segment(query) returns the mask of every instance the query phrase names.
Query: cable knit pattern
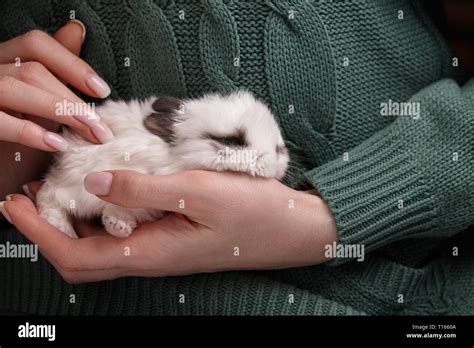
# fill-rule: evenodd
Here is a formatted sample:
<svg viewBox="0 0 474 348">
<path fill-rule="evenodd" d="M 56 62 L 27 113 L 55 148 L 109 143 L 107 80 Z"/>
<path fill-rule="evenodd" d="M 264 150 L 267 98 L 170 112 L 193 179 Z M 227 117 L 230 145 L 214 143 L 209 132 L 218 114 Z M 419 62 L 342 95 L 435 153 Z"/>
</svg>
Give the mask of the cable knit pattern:
<svg viewBox="0 0 474 348">
<path fill-rule="evenodd" d="M 231 92 L 236 89 L 235 81 L 237 81 L 240 63 L 240 51 L 239 38 L 237 34 L 236 24 L 229 11 L 222 1 L 203 0 L 204 14 L 201 20 L 200 27 L 200 41 L 201 59 L 204 71 L 209 79 L 212 86 L 215 86 L 217 91 L 226 94 Z"/>
<path fill-rule="evenodd" d="M 148 2 L 134 1 L 130 0 L 128 3 L 132 12 L 132 18 L 129 24 L 126 40 L 126 46 L 129 51 L 131 67 L 129 74 L 129 80 L 132 85 L 132 89 L 133 93 L 138 93 L 132 97 L 138 98 L 155 94 L 167 94 L 179 97 L 183 97 L 187 95 L 186 90 L 180 57 L 173 29 L 162 9 L 152 2 Z M 156 78 L 152 71 L 159 72 L 160 78 Z M 148 67 L 148 70 L 143 69 L 144 65 Z M 137 41 L 137 37 L 142 38 Z"/>
<path fill-rule="evenodd" d="M 365 262 L 337 258 L 328 264 L 285 270 L 253 272 L 231 272 L 155 279 L 133 278 L 79 285 L 67 285 L 43 257 L 35 264 L 26 260 L 0 259 L 0 308 L 38 314 L 89 315 L 215 315 L 355 315 L 474 314 L 474 236 L 472 227 L 474 216 L 474 81 L 462 84 L 462 70 L 452 66 L 452 54 L 425 14 L 418 1 L 398 0 L 371 1 L 287 0 L 3 0 L 0 5 L 0 40 L 5 40 L 37 28 L 53 33 L 69 19 L 72 11 L 87 26 L 87 37 L 81 54 L 111 85 L 114 98 L 144 98 L 152 94 L 194 97 L 213 91 L 225 93 L 238 88 L 246 88 L 269 105 L 278 119 L 291 152 L 295 173 L 304 173 L 289 185 L 317 188 L 331 208 L 338 226 L 340 243 L 365 245 Z M 420 103 L 420 118 L 381 116 L 380 106 L 390 101 Z M 15 228 L 1 226 L 0 242 L 27 243 Z M 184 305 L 178 301 L 180 293 L 187 297 Z M 70 294 L 75 294 L 76 303 L 70 304 Z M 453 257 L 453 247 L 458 248 L 458 255 Z"/>
</svg>

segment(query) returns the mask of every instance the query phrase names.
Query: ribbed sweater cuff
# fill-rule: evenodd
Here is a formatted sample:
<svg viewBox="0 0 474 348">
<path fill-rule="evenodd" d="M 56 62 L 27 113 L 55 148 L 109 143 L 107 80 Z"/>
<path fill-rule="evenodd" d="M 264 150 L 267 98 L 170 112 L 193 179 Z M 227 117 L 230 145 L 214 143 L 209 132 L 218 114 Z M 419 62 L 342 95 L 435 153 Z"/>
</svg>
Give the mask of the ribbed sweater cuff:
<svg viewBox="0 0 474 348">
<path fill-rule="evenodd" d="M 425 179 L 417 169 L 415 163 L 399 132 L 382 131 L 348 153 L 348 158 L 337 159 L 306 173 L 305 176 L 324 198 L 332 211 L 338 228 L 339 244 L 348 245 L 358 244 L 364 246 L 365 253 L 397 240 L 429 234 L 436 223 L 435 204 L 429 188 L 425 183 Z M 337 258 L 328 264 L 335 265 L 349 261 L 350 258 Z"/>
</svg>

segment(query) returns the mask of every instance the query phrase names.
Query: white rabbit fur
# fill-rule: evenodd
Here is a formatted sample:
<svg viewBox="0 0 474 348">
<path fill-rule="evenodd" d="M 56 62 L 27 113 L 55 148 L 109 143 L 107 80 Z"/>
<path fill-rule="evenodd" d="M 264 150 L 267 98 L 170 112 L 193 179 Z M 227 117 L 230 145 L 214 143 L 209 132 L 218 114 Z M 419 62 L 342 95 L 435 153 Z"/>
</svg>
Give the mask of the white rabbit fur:
<svg viewBox="0 0 474 348">
<path fill-rule="evenodd" d="M 214 94 L 197 99 L 180 100 L 168 97 L 154 97 L 144 101 L 109 101 L 97 108 L 97 112 L 115 135 L 111 142 L 98 145 L 89 143 L 74 133 L 64 129 L 62 136 L 69 142 L 68 150 L 56 155 L 55 160 L 44 180 L 44 184 L 37 195 L 36 200 L 40 215 L 69 236 L 77 238 L 71 222 L 71 216 L 87 220 L 100 215 L 107 231 L 117 237 L 127 237 L 138 223 L 155 220 L 162 216 L 163 212 L 146 209 L 127 209 L 108 203 L 87 192 L 84 187 L 84 180 L 88 173 L 111 170 L 130 170 L 151 174 L 168 174 L 179 171 L 196 169 L 245 172 L 251 175 L 281 179 L 286 173 L 289 157 L 278 126 L 269 108 L 246 91 L 239 91 L 226 96 Z"/>
</svg>

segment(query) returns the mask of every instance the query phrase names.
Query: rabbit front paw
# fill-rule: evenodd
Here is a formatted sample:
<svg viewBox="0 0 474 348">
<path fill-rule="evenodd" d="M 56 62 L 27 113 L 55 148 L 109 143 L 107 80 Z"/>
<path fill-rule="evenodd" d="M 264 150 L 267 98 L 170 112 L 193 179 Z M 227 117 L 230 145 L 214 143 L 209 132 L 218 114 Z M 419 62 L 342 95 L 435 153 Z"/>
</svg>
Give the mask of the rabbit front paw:
<svg viewBox="0 0 474 348">
<path fill-rule="evenodd" d="M 123 219 L 123 217 L 114 216 L 110 215 L 102 215 L 102 221 L 107 232 L 116 237 L 123 238 L 128 237 L 136 226 L 135 220 L 131 219 Z"/>
</svg>

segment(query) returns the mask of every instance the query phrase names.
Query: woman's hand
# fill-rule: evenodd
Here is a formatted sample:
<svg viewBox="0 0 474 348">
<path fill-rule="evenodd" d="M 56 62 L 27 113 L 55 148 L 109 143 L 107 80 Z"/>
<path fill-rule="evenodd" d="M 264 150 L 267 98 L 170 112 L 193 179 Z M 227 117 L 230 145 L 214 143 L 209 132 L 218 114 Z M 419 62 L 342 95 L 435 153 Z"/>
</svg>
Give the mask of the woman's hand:
<svg viewBox="0 0 474 348">
<path fill-rule="evenodd" d="M 90 66 L 78 57 L 85 37 L 85 28 L 80 21 L 70 21 L 55 34 L 54 38 L 40 31 L 32 31 L 11 40 L 0 43 L 0 154 L 2 170 L 0 174 L 0 195 L 10 192 L 18 192 L 23 184 L 36 178 L 44 171 L 49 161 L 48 152 L 61 151 L 67 147 L 66 139 L 55 133 L 61 124 L 66 124 L 91 142 L 108 142 L 113 136 L 109 128 L 93 113 L 71 116 L 58 113 L 57 104 L 84 103 L 63 83 L 68 83 L 92 97 L 106 97 L 110 91 L 109 87 L 101 80 Z"/>
<path fill-rule="evenodd" d="M 307 192 L 296 191 L 287 187 L 275 180 L 250 177 L 244 174 L 191 171 L 162 176 L 141 174 L 127 170 L 90 174 L 86 179 L 85 185 L 89 192 L 100 194 L 100 199 L 128 208 L 150 208 L 173 212 L 159 221 L 139 225 L 128 238 L 118 239 L 107 234 L 103 228 L 83 222 L 75 227 L 81 239 L 71 239 L 39 217 L 33 203 L 24 195 L 14 195 L 4 204 L 2 209 L 17 228 L 38 247 L 60 273 L 66 281 L 74 283 L 95 281 L 127 276 L 148 276 L 155 277 L 230 270 L 287 268 L 325 262 L 324 246 L 337 240 L 337 230 L 330 210 L 322 199 Z"/>
<path fill-rule="evenodd" d="M 99 77 L 89 65 L 77 56 L 83 41 L 83 32 L 79 34 L 79 41 L 70 44 L 71 51 L 54 38 L 45 33 L 38 30 L 34 30 L 23 35 L 5 42 L 0 43 L 0 140 L 18 143 L 45 151 L 61 151 L 67 148 L 67 143 L 61 136 L 49 131 L 38 124 L 37 119 L 24 119 L 18 114 L 29 115 L 46 119 L 53 122 L 46 123 L 49 130 L 55 130 L 59 124 L 68 125 L 92 142 L 97 142 L 96 138 L 102 142 L 109 141 L 112 135 L 109 129 L 92 110 L 83 107 L 83 114 L 71 116 L 58 113 L 58 105 L 73 105 L 84 102 L 65 86 L 62 81 L 71 85 L 90 96 L 104 98 L 108 96 L 110 90 L 106 83 Z M 65 40 L 71 35 L 67 32 L 84 28 L 75 21 L 71 22 L 57 32 L 56 37 Z"/>
</svg>

